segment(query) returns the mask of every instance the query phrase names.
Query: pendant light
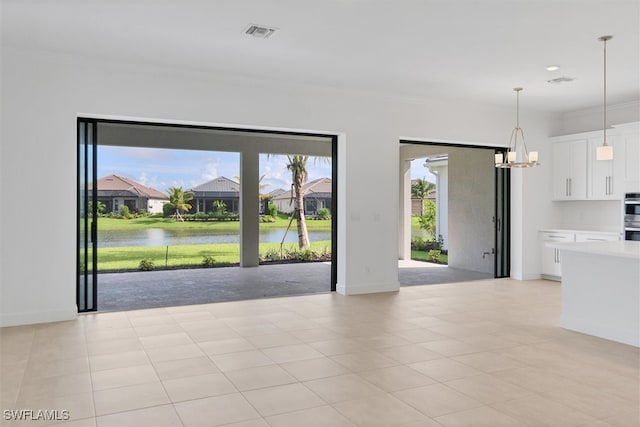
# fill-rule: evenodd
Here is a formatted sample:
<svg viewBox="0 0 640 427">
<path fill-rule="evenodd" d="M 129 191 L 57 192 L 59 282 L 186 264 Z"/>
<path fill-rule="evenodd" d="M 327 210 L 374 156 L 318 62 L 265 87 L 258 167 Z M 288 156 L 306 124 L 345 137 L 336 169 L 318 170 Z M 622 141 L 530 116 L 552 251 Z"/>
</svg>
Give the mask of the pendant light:
<svg viewBox="0 0 640 427">
<path fill-rule="evenodd" d="M 603 87 L 603 102 L 604 106 L 603 111 L 604 111 L 603 118 L 603 144 L 596 149 L 596 160 L 600 161 L 613 160 L 613 147 L 607 144 L 607 114 L 606 107 L 607 109 L 606 94 L 606 48 L 608 40 L 612 39 L 612 35 L 604 35 L 606 36 L 601 36 L 598 40 L 602 41 L 604 45 L 604 71 L 603 78 L 604 82 Z"/>
<path fill-rule="evenodd" d="M 507 157 L 505 160 L 502 153 L 495 154 L 495 166 L 499 168 L 525 168 L 538 166 L 538 151 L 528 151 L 526 145 L 523 131 L 519 123 L 519 93 L 524 89 L 519 87 L 518 87 L 513 89 L 516 93 L 517 101 L 517 114 L 516 127 L 512 130 L 507 153 Z M 518 151 L 518 146 L 519 136 L 520 138 L 522 148 Z"/>
</svg>

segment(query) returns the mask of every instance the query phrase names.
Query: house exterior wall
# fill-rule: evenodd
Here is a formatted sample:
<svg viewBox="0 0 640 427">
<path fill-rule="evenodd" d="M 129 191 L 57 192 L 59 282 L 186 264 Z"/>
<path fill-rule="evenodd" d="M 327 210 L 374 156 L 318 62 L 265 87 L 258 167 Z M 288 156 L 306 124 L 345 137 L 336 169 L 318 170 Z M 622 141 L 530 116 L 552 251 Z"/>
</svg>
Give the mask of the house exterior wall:
<svg viewBox="0 0 640 427">
<path fill-rule="evenodd" d="M 36 187 L 54 175 L 63 191 L 44 193 L 40 201 L 43 205 L 67 207 L 52 211 L 50 221 L 40 222 L 39 210 L 8 217 L 1 209 L 0 326 L 75 318 L 76 246 L 76 216 L 71 213 L 76 203 L 76 120 L 79 114 L 186 121 L 212 124 L 321 132 L 338 135 L 338 213 L 338 293 L 353 294 L 399 290 L 397 241 L 399 213 L 393 201 L 399 199 L 398 172 L 399 140 L 408 137 L 419 139 L 505 146 L 504 134 L 513 126 L 513 109 L 444 98 L 406 99 L 377 94 L 247 78 L 220 74 L 115 62 L 51 52 L 33 51 L 3 45 L 1 52 L 1 103 L 0 200 L 20 200 L 23 186 Z M 536 171 L 513 171 L 512 240 L 512 275 L 518 279 L 538 274 L 538 253 L 537 230 L 547 223 L 547 211 L 551 203 L 546 191 L 550 186 L 550 161 L 545 161 Z M 527 132 L 529 148 L 540 152 L 540 159 L 550 159 L 547 136 L 551 117 L 522 109 L 521 121 Z M 33 268 L 24 256 L 34 238 L 41 242 L 41 251 L 52 255 L 42 259 L 38 269 Z M 14 176 L 20 176 L 24 186 L 13 185 Z M 29 159 L 30 173 L 24 175 L 23 164 Z M 372 204 L 371 200 L 389 200 L 382 204 Z M 33 126 L 35 116 L 39 126 Z"/>
<path fill-rule="evenodd" d="M 163 213 L 163 206 L 168 202 L 167 200 L 153 199 L 149 199 L 147 202 L 147 210 L 149 214 L 152 214 Z"/>
<path fill-rule="evenodd" d="M 491 252 L 495 244 L 493 219 L 495 215 L 495 199 L 493 195 L 495 191 L 494 175 L 495 177 L 494 156 L 493 150 L 459 149 L 452 149 L 449 154 L 448 171 L 448 225 L 448 263 L 450 267 L 486 273 L 494 273 L 494 256 Z"/>
</svg>

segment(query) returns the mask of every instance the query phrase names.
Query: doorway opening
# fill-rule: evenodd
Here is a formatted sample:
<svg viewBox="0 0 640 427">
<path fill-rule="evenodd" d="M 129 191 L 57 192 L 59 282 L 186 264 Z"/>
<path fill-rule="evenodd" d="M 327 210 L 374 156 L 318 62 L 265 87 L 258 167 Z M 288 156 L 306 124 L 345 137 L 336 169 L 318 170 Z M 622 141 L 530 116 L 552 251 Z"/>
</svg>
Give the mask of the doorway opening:
<svg viewBox="0 0 640 427">
<path fill-rule="evenodd" d="M 259 153 L 275 157 L 288 153 L 302 153 L 307 156 L 329 158 L 325 173 L 329 178 L 329 187 L 333 197 L 327 201 L 331 212 L 336 210 L 337 136 L 274 131 L 82 118 L 78 118 L 78 279 L 77 302 L 79 311 L 114 310 L 158 307 L 309 293 L 334 291 L 336 282 L 337 227 L 333 216 L 326 221 L 325 241 L 327 260 L 320 275 L 312 264 L 276 264 L 267 258 L 265 247 L 273 243 L 260 234 L 285 222 L 279 216 L 274 225 L 265 220 L 266 192 L 261 190 Z M 179 154 L 191 158 L 175 170 L 197 169 L 197 160 L 218 155 L 217 165 L 201 176 L 203 183 L 194 179 L 166 180 L 159 191 L 134 180 L 106 172 L 101 161 L 108 151 L 132 150 L 149 155 Z M 138 222 L 154 222 L 144 230 L 145 242 L 155 244 L 163 253 L 134 260 L 136 271 L 106 275 L 108 253 L 105 247 L 105 215 L 111 219 L 129 219 L 128 225 Z M 154 192 L 154 198 L 137 199 L 129 194 L 108 194 L 104 190 L 105 180 L 124 182 L 132 192 Z M 145 162 L 140 162 L 134 176 L 148 184 L 161 182 L 144 170 Z M 218 242 L 220 236 L 212 229 L 221 227 L 233 231 L 229 236 L 234 242 Z M 180 189 L 184 204 L 179 210 L 171 197 L 171 190 Z M 220 245 L 232 243 L 227 251 L 220 251 Z M 167 228 L 179 229 L 177 238 Z M 138 245 L 137 251 L 149 249 L 148 245 Z M 307 286 L 312 276 L 315 281 L 314 286 Z M 108 302 L 107 292 L 114 298 Z M 168 167 L 160 165 L 158 171 Z"/>
<path fill-rule="evenodd" d="M 403 140 L 400 145 L 400 180 L 399 269 L 400 283 L 404 286 L 477 280 L 509 276 L 509 170 L 494 168 L 494 154 L 503 150 L 502 148 L 452 144 L 420 142 Z M 420 191 L 428 187 L 433 187 L 431 192 Z"/>
</svg>

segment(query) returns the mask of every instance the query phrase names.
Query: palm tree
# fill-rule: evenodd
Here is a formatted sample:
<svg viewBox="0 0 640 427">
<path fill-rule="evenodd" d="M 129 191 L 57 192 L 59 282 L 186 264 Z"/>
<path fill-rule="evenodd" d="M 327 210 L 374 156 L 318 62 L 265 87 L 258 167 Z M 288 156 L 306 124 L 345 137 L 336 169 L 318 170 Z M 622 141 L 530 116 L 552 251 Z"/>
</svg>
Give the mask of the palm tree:
<svg viewBox="0 0 640 427">
<path fill-rule="evenodd" d="M 421 216 L 424 216 L 424 202 L 428 197 L 429 193 L 435 189 L 435 184 L 432 183 L 423 178 L 419 178 L 411 185 L 411 190 L 412 198 L 416 199 L 420 199 L 421 203 Z"/>
<path fill-rule="evenodd" d="M 298 241 L 300 249 L 306 249 L 310 247 L 308 234 L 304 212 L 304 197 L 303 188 L 307 179 L 307 167 L 308 155 L 287 155 L 288 162 L 286 166 L 288 170 L 292 172 L 292 188 L 294 195 L 295 203 L 294 214 L 297 221 Z"/>
<path fill-rule="evenodd" d="M 190 191 L 185 192 L 182 187 L 172 187 L 168 189 L 167 193 L 169 197 L 169 201 L 167 204 L 169 207 L 175 210 L 175 220 L 178 221 L 179 220 L 184 221 L 180 212 L 183 211 L 189 211 L 193 207 L 189 203 L 194 197 L 194 193 Z"/>
</svg>

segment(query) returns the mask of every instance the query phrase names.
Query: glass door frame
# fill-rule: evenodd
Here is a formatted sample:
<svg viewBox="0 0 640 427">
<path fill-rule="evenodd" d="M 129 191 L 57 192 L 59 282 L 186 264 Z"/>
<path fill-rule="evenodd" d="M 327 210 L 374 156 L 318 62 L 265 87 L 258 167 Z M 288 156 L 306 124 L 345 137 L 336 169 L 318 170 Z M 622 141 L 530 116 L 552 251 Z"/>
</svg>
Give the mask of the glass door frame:
<svg viewBox="0 0 640 427">
<path fill-rule="evenodd" d="M 97 180 L 97 122 L 92 119 L 77 118 L 77 220 L 76 281 L 76 301 L 78 312 L 89 312 L 97 310 L 97 191 L 95 184 Z M 88 191 L 91 185 L 91 192 Z"/>
<path fill-rule="evenodd" d="M 510 196 L 511 180 L 511 169 L 502 169 L 494 167 L 494 185 L 495 189 L 494 196 L 495 205 L 494 216 L 494 247 L 495 251 L 494 262 L 494 278 L 501 278 L 510 277 L 510 257 L 511 253 L 510 240 L 510 232 L 511 200 Z M 491 146 L 424 141 L 420 141 L 401 139 L 398 143 L 405 144 L 424 145 L 492 150 L 495 154 L 500 153 L 506 154 L 507 148 Z"/>
</svg>

